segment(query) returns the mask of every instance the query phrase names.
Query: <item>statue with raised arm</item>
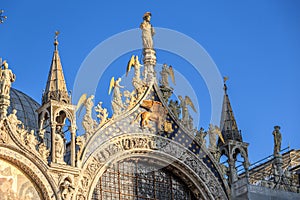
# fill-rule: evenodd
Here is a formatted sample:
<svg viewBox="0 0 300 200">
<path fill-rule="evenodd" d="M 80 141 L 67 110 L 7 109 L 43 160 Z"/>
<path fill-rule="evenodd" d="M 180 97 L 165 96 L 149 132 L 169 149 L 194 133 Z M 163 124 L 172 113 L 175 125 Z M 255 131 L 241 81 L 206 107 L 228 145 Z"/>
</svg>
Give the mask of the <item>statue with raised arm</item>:
<svg viewBox="0 0 300 200">
<path fill-rule="evenodd" d="M 153 49 L 153 36 L 155 33 L 154 29 L 150 23 L 151 17 L 152 16 L 150 12 L 146 12 L 143 17 L 143 21 L 140 26 L 141 31 L 142 29 L 142 34 L 143 48 L 147 49 L 148 48 Z"/>
<path fill-rule="evenodd" d="M 274 130 L 272 134 L 273 134 L 274 138 L 274 156 L 279 155 L 281 148 L 282 136 L 280 132 L 280 126 L 274 126 Z"/>
<path fill-rule="evenodd" d="M 0 83 L 1 94 L 9 96 L 10 91 L 11 83 L 15 81 L 16 77 L 12 72 L 9 68 L 8 70 L 8 64 L 5 59 L 1 65 Z"/>
</svg>

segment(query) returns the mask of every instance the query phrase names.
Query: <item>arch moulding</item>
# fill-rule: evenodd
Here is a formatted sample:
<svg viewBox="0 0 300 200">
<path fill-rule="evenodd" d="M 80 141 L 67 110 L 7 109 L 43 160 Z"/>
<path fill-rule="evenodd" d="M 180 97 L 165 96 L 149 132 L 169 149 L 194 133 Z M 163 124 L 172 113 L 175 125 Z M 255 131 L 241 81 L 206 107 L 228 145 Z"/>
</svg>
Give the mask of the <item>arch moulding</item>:
<svg viewBox="0 0 300 200">
<path fill-rule="evenodd" d="M 161 164 L 165 164 L 168 168 L 172 168 L 172 172 L 180 176 L 182 180 L 188 185 L 195 196 L 204 199 L 228 199 L 228 194 L 214 174 L 201 159 L 181 145 L 173 141 L 158 135 L 135 133 L 130 133 L 109 139 L 93 151 L 83 164 L 81 176 L 80 186 L 77 191 L 77 199 L 79 200 L 85 199 L 90 200 L 92 196 L 95 187 L 99 179 L 108 167 L 114 163 L 129 158 L 138 157 L 155 159 Z"/>
</svg>

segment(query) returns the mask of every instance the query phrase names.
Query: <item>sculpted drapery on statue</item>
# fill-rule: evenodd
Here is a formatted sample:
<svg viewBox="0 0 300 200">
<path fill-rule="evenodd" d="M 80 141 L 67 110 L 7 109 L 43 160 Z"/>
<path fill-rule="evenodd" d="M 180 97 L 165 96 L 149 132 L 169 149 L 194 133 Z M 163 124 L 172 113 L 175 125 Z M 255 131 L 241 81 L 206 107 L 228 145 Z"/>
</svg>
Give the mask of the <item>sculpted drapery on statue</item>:
<svg viewBox="0 0 300 200">
<path fill-rule="evenodd" d="M 9 95 L 11 84 L 13 82 L 14 82 L 16 77 L 15 76 L 9 68 L 8 70 L 8 64 L 5 60 L 2 64 L 0 79 L 1 87 L 1 94 L 5 95 Z"/>
<path fill-rule="evenodd" d="M 280 132 L 280 126 L 275 126 L 274 129 L 273 133 L 272 133 L 274 137 L 274 156 L 279 155 L 281 148 L 282 136 Z"/>
<path fill-rule="evenodd" d="M 143 21 L 144 20 L 141 24 L 140 27 L 142 31 L 142 34 L 143 48 L 148 48 L 153 49 L 153 36 L 155 33 L 154 29 L 150 23 L 151 15 L 151 13 L 150 12 L 146 12 L 143 17 Z"/>
<path fill-rule="evenodd" d="M 120 90 L 122 88 L 124 88 L 124 86 L 121 86 L 120 83 L 122 79 L 120 78 L 119 78 L 115 81 L 114 77 L 112 77 L 110 82 L 109 93 L 108 91 L 109 95 L 113 89 L 113 94 L 112 107 L 114 114 L 115 115 L 119 115 L 124 107 L 122 100 L 122 94 Z"/>
</svg>

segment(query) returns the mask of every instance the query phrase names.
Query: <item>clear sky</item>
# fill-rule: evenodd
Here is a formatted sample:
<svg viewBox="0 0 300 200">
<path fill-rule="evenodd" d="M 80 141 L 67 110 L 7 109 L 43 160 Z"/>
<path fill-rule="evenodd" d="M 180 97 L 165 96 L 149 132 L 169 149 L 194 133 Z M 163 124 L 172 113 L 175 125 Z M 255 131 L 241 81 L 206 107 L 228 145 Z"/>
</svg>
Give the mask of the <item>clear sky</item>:
<svg viewBox="0 0 300 200">
<path fill-rule="evenodd" d="M 59 43 L 59 49 L 68 89 L 72 90 L 76 75 L 83 62 L 89 54 L 96 46 L 110 37 L 121 32 L 139 27 L 144 12 L 152 11 L 152 26 L 167 28 L 184 34 L 193 39 L 205 49 L 216 65 L 222 76 L 229 76 L 228 91 L 238 126 L 242 131 L 244 141 L 249 142 L 249 155 L 251 163 L 273 153 L 273 138 L 272 133 L 274 125 L 280 125 L 283 136 L 282 147 L 300 148 L 299 126 L 300 122 L 300 96 L 298 78 L 300 71 L 300 1 L 292 0 L 201 1 L 154 0 L 148 1 L 99 1 L 93 0 L 85 1 L 55 0 L 49 1 L 27 0 L 25 1 L 1 1 L 0 9 L 4 9 L 8 18 L 0 27 L 0 55 L 3 59 L 7 59 L 18 79 L 12 86 L 21 90 L 40 102 L 42 91 L 45 87 L 53 51 L 53 37 L 56 30 L 60 30 Z M 200 110 L 200 121 L 197 127 L 202 126 L 207 129 L 209 125 L 211 104 L 208 91 L 203 80 L 193 80 L 193 72 L 185 58 L 181 58 L 164 51 L 158 51 L 157 55 L 158 63 L 171 63 L 180 74 L 187 75 L 191 85 L 197 85 L 196 89 Z M 131 53 L 119 56 L 107 69 L 100 81 L 97 90 L 96 102 L 106 100 L 105 106 L 109 106 L 107 91 L 108 80 L 113 76 L 122 76 Z M 140 51 L 132 52 L 141 55 Z"/>
</svg>

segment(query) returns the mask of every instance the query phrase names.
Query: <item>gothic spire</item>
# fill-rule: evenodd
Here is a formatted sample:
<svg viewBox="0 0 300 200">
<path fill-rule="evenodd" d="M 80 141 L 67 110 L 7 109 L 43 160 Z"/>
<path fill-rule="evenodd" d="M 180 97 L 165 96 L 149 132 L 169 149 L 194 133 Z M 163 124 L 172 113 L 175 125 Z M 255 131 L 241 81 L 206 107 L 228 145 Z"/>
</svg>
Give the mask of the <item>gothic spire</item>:
<svg viewBox="0 0 300 200">
<path fill-rule="evenodd" d="M 225 77 L 224 80 L 224 96 L 223 100 L 222 113 L 221 117 L 220 128 L 222 133 L 223 139 L 224 137 L 225 143 L 229 140 L 233 140 L 242 142 L 242 137 L 237 125 L 232 108 L 230 102 L 227 92 L 227 87 L 226 82 L 228 78 Z"/>
<path fill-rule="evenodd" d="M 49 102 L 47 101 L 52 100 L 61 101 L 66 103 L 70 103 L 70 97 L 68 93 L 62 68 L 62 63 L 61 65 L 60 57 L 58 51 L 58 40 L 57 40 L 59 32 L 57 30 L 55 33 L 54 47 L 54 51 L 53 55 L 50 69 L 47 82 L 45 91 L 43 95 L 42 102 L 43 104 Z"/>
</svg>

